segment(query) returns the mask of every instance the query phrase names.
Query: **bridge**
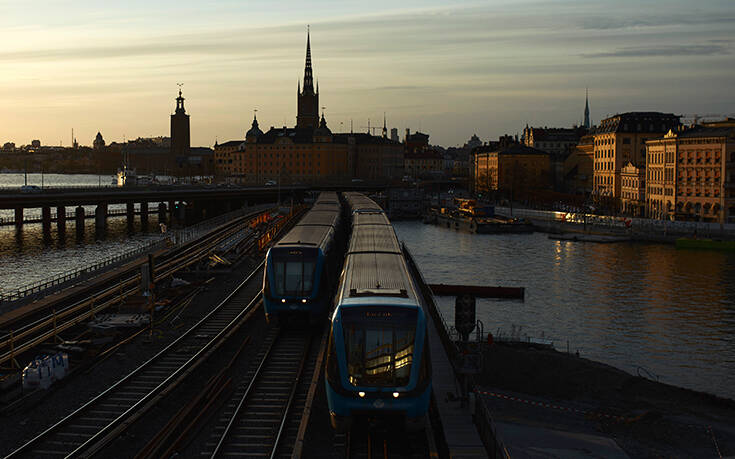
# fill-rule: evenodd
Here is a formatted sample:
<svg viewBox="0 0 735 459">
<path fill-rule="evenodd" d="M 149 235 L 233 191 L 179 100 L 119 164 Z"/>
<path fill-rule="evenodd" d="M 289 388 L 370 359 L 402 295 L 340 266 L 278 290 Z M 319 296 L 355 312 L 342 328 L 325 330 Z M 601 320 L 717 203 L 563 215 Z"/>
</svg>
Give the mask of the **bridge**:
<svg viewBox="0 0 735 459">
<path fill-rule="evenodd" d="M 156 212 L 160 223 L 187 225 L 249 205 L 271 202 L 286 198 L 302 199 L 306 192 L 326 190 L 343 191 L 348 190 L 371 191 L 384 190 L 386 185 L 360 182 L 347 185 L 300 185 L 248 187 L 229 185 L 176 186 L 166 185 L 135 187 L 46 188 L 36 192 L 20 192 L 16 189 L 10 190 L 0 190 L 0 210 L 14 209 L 14 218 L 0 221 L 0 225 L 13 225 L 20 230 L 25 223 L 42 222 L 44 234 L 50 232 L 52 222 L 56 222 L 59 233 L 64 233 L 67 219 L 75 219 L 77 233 L 84 231 L 84 219 L 94 217 L 96 229 L 104 230 L 107 218 L 113 216 L 126 216 L 131 229 L 137 214 L 144 228 L 148 223 L 150 213 Z M 27 215 L 24 209 L 41 209 L 40 215 Z M 87 215 L 87 210 L 82 206 L 95 206 L 94 215 Z M 109 205 L 126 205 L 125 209 L 110 209 Z M 157 204 L 157 208 L 149 209 L 150 203 Z M 66 212 L 71 208 L 75 209 L 73 213 Z"/>
</svg>

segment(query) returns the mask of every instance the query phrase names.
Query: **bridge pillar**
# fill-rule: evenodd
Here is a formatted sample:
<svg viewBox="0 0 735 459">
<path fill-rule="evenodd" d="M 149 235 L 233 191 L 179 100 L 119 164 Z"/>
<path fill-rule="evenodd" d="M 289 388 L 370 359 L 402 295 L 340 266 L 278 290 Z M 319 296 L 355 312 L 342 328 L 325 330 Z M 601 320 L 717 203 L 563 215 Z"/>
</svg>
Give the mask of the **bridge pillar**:
<svg viewBox="0 0 735 459">
<path fill-rule="evenodd" d="M 158 219 L 159 223 L 167 224 L 167 206 L 165 202 L 160 202 L 158 205 Z"/>
<path fill-rule="evenodd" d="M 75 225 L 77 237 L 81 237 L 83 235 L 85 226 L 85 210 L 82 206 L 78 206 L 75 210 Z"/>
<path fill-rule="evenodd" d="M 132 202 L 127 202 L 126 205 L 126 211 L 127 227 L 129 231 L 132 231 L 134 227 L 135 215 L 135 210 L 134 203 Z"/>
<path fill-rule="evenodd" d="M 43 233 L 46 234 L 50 233 L 51 223 L 51 211 L 50 207 L 46 206 L 42 207 L 42 221 Z"/>
<path fill-rule="evenodd" d="M 96 229 L 100 230 L 104 230 L 106 226 L 107 210 L 107 203 L 101 203 L 96 207 L 95 212 L 95 225 Z"/>
<path fill-rule="evenodd" d="M 57 230 L 60 236 L 65 234 L 66 224 L 66 210 L 65 206 L 57 206 Z"/>
<path fill-rule="evenodd" d="M 176 214 L 176 204 L 174 200 L 168 202 L 169 222 L 170 226 L 173 226 L 178 217 Z"/>
<path fill-rule="evenodd" d="M 14 218 L 16 230 L 17 228 L 19 231 L 22 227 L 24 222 L 24 209 L 21 207 L 17 207 L 19 208 L 15 208 L 15 220 Z"/>
<path fill-rule="evenodd" d="M 141 224 L 143 229 L 147 228 L 148 224 L 148 202 L 144 201 L 140 203 L 140 214 Z"/>
<path fill-rule="evenodd" d="M 188 223 L 187 220 L 187 207 L 185 203 L 186 202 L 180 201 L 178 204 L 178 212 L 177 219 L 185 225 Z"/>
</svg>

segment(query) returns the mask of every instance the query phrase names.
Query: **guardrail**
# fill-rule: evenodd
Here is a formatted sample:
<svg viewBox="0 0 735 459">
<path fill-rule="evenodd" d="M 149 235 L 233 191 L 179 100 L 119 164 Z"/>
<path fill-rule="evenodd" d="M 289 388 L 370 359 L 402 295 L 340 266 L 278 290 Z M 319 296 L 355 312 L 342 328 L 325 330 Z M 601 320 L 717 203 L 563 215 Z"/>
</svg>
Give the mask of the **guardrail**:
<svg viewBox="0 0 735 459">
<path fill-rule="evenodd" d="M 173 243 L 174 246 L 178 247 L 201 236 L 226 222 L 250 213 L 270 208 L 273 205 L 262 205 L 239 209 L 205 221 L 193 226 L 179 230 L 169 231 L 164 239 L 154 241 L 136 248 L 118 253 L 110 257 L 79 268 L 72 269 L 43 280 L 37 281 L 6 292 L 0 286 L 0 307 L 23 300 L 37 300 L 62 289 L 91 278 L 110 270 L 145 254 L 162 249 Z"/>
<path fill-rule="evenodd" d="M 166 247 L 167 240 L 158 240 L 130 250 L 119 252 L 112 256 L 96 262 L 58 274 L 46 279 L 41 280 L 7 291 L 0 287 L 0 306 L 26 299 L 31 300 L 36 300 L 48 295 L 65 287 L 72 283 L 77 283 L 98 275 L 144 254 Z"/>
<path fill-rule="evenodd" d="M 436 327 L 441 341 L 448 353 L 450 361 L 456 373 L 458 358 L 460 350 L 450 336 L 449 332 L 450 328 L 434 300 L 433 294 L 422 274 L 418 268 L 407 246 L 403 243 L 403 252 L 407 262 L 420 279 L 419 285 L 426 304 L 428 313 L 436 323 L 442 325 Z M 499 437 L 490 411 L 479 396 L 475 396 L 473 411 L 473 420 L 483 443 L 490 458 L 509 459 L 509 455 L 502 441 Z M 468 381 L 472 392 L 476 393 L 478 389 L 472 376 L 467 374 Z"/>
</svg>

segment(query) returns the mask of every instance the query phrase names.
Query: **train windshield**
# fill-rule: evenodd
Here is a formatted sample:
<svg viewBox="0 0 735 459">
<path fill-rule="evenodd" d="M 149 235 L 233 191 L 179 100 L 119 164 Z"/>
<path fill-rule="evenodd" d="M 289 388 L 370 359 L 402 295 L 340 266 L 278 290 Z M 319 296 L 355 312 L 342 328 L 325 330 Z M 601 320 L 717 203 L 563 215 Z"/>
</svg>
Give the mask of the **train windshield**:
<svg viewBox="0 0 735 459">
<path fill-rule="evenodd" d="M 274 282 L 273 289 L 276 296 L 305 296 L 310 295 L 313 289 L 314 278 L 317 259 L 315 254 L 305 253 L 305 251 L 290 251 L 274 254 L 273 259 L 274 271 Z"/>
<path fill-rule="evenodd" d="M 342 311 L 344 336 L 346 346 L 347 366 L 349 381 L 353 386 L 399 387 L 408 385 L 413 358 L 417 317 L 417 310 L 397 307 L 386 308 L 376 307 L 369 308 L 347 308 Z"/>
</svg>

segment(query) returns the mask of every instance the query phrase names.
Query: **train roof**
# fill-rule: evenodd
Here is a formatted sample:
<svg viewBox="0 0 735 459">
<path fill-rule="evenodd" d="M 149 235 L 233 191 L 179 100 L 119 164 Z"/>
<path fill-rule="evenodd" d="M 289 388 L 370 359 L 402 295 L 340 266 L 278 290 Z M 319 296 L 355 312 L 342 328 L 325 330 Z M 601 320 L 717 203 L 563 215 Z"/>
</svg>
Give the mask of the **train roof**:
<svg viewBox="0 0 735 459">
<path fill-rule="evenodd" d="M 366 211 L 383 211 L 382 207 L 366 196 L 360 193 L 351 192 L 344 194 L 347 200 L 350 207 L 351 212 Z"/>
<path fill-rule="evenodd" d="M 388 253 L 401 254 L 400 246 L 393 227 L 389 225 L 363 225 L 354 227 L 349 246 L 348 254 L 357 253 Z"/>
<path fill-rule="evenodd" d="M 312 209 L 298 222 L 296 226 L 314 225 L 329 226 L 336 227 L 339 220 L 340 214 L 339 210 L 323 209 Z"/>
<path fill-rule="evenodd" d="M 384 301 L 409 305 L 418 305 L 417 296 L 404 259 L 401 254 L 385 253 L 359 253 L 346 256 L 344 282 L 340 304 L 366 304 L 360 299 L 371 297 L 370 303 L 375 304 L 374 297 L 381 297 Z"/>
<path fill-rule="evenodd" d="M 366 225 L 383 225 L 390 226 L 391 224 L 387 216 L 382 212 L 358 212 L 353 214 L 352 221 L 353 226 Z"/>
<path fill-rule="evenodd" d="M 283 247 L 305 246 L 318 248 L 325 244 L 328 236 L 334 231 L 332 226 L 322 225 L 306 225 L 304 226 L 297 226 L 290 230 L 274 247 L 278 248 Z"/>
<path fill-rule="evenodd" d="M 336 192 L 321 192 L 317 198 L 314 204 L 323 204 L 321 203 L 335 204 L 339 205 L 340 203 L 338 196 Z"/>
</svg>

